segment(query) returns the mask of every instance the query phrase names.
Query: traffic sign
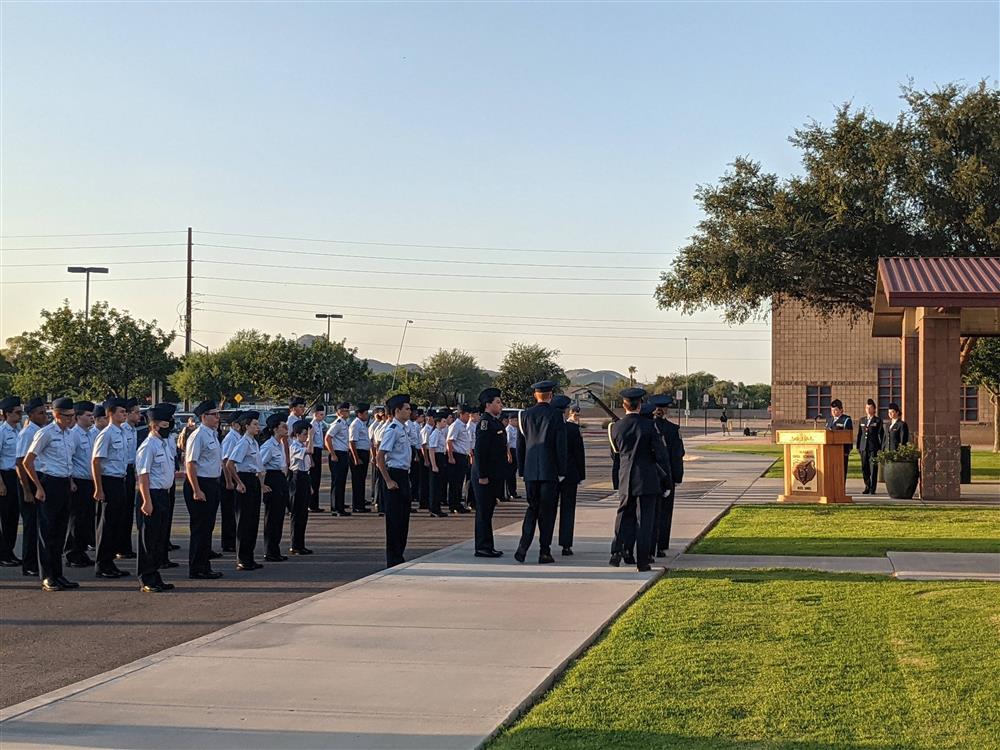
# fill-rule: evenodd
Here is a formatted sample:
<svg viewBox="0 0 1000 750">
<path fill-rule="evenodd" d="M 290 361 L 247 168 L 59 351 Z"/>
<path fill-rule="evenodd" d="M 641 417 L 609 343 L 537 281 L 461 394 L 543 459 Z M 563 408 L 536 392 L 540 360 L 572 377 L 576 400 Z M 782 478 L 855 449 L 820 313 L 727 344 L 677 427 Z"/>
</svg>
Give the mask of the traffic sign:
<svg viewBox="0 0 1000 750">
<path fill-rule="evenodd" d="M 691 415 L 691 413 L 690 409 L 685 409 L 684 411 L 685 417 L 690 417 Z"/>
<path fill-rule="evenodd" d="M 703 404 L 707 405 L 709 402 L 709 394 L 705 393 L 704 395 L 703 393 Z"/>
<path fill-rule="evenodd" d="M 242 403 L 243 397 L 240 393 L 238 393 L 234 396 L 234 401 L 238 404 Z"/>
<path fill-rule="evenodd" d="M 683 399 L 683 391 L 678 389 L 675 393 L 675 399 L 680 403 Z"/>
<path fill-rule="evenodd" d="M 722 401 L 723 405 L 728 405 L 728 399 L 727 397 L 723 397 Z"/>
</svg>

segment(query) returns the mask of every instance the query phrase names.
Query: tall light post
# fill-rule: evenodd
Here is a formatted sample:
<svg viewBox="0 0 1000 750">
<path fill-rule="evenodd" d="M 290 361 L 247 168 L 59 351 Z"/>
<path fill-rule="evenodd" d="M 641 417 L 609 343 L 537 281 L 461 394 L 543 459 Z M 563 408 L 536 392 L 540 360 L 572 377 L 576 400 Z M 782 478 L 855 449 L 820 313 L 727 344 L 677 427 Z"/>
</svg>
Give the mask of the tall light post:
<svg viewBox="0 0 1000 750">
<path fill-rule="evenodd" d="M 396 375 L 398 369 L 406 331 L 409 324 L 413 324 L 415 322 L 409 319 L 405 321 L 400 344 L 395 365 L 393 372 L 392 384 L 390 390 L 393 390 L 395 385 Z"/>
<path fill-rule="evenodd" d="M 89 324 L 89 297 L 90 273 L 98 273 L 105 274 L 109 273 L 109 269 L 105 267 L 83 267 L 73 266 L 66 269 L 70 273 L 81 273 L 86 274 L 85 311 L 85 329 Z"/>
<path fill-rule="evenodd" d="M 330 340 L 331 333 L 330 324 L 330 319 L 343 319 L 343 314 L 338 314 L 316 313 L 315 316 L 318 319 L 327 319 L 327 337 L 328 343 Z"/>
<path fill-rule="evenodd" d="M 686 424 L 688 423 L 690 410 L 690 384 L 688 358 L 688 338 L 684 336 L 685 350 L 685 369 L 686 373 L 685 378 L 685 406 Z"/>
</svg>

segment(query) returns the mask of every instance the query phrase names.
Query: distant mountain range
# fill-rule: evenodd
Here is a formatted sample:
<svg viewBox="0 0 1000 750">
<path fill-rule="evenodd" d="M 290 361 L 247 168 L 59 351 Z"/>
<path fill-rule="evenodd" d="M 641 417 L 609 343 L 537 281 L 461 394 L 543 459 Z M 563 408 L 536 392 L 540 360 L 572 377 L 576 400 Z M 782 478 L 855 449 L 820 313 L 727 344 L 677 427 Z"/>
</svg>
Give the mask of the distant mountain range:
<svg viewBox="0 0 1000 750">
<path fill-rule="evenodd" d="M 609 387 L 627 377 L 613 370 L 602 370 L 594 371 L 584 368 L 578 368 L 566 371 L 567 376 L 570 380 L 571 385 L 578 386 L 602 386 Z M 370 358 L 366 362 L 373 373 L 391 372 L 394 368 L 393 364 Z M 410 362 L 399 366 L 409 372 L 423 372 L 422 367 L 418 364 Z M 495 377 L 498 373 L 492 370 L 485 370 L 490 376 Z"/>
<path fill-rule="evenodd" d="M 367 359 L 367 364 L 373 373 L 377 373 L 392 372 L 395 368 L 393 364 L 384 362 L 374 359 Z M 422 367 L 415 363 L 406 363 L 399 366 L 409 372 L 423 372 Z"/>
</svg>

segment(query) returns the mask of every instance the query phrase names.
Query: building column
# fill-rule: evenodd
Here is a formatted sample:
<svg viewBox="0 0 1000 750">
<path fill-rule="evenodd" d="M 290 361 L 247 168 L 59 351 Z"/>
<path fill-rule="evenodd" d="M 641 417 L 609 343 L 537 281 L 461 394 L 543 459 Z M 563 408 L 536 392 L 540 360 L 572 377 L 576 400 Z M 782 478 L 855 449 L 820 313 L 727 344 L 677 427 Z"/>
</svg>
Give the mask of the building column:
<svg viewBox="0 0 1000 750">
<path fill-rule="evenodd" d="M 915 330 L 909 333 L 904 330 L 900 340 L 901 344 L 901 403 L 902 419 L 915 428 L 919 423 L 920 414 L 919 373 L 919 355 L 920 347 L 918 334 Z"/>
<path fill-rule="evenodd" d="M 960 310 L 952 308 L 942 309 L 922 308 L 918 328 L 919 351 L 918 360 L 919 414 L 917 424 L 918 446 L 921 452 L 921 499 L 926 500 L 959 500 L 961 496 L 960 483 L 960 420 L 961 376 L 960 353 Z"/>
</svg>

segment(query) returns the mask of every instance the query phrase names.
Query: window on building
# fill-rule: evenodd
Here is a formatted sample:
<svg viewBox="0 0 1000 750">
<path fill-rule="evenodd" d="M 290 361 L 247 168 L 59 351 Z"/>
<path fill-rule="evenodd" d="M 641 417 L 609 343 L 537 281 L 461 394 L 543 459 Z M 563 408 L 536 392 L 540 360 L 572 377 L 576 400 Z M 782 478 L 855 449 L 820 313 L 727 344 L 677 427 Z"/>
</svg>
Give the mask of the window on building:
<svg viewBox="0 0 1000 750">
<path fill-rule="evenodd" d="M 829 414 L 829 410 L 831 398 L 831 388 L 827 385 L 808 385 L 806 388 L 806 419 L 816 419 L 823 418 Z"/>
<path fill-rule="evenodd" d="M 901 382 L 901 367 L 879 367 L 878 372 L 878 396 L 877 400 L 880 416 L 885 420 L 888 416 L 888 403 L 893 402 L 900 403 L 902 399 Z"/>
<path fill-rule="evenodd" d="M 961 420 L 967 422 L 979 422 L 979 411 L 978 407 L 979 395 L 979 390 L 977 386 L 964 386 L 963 384 L 961 398 Z"/>
</svg>

